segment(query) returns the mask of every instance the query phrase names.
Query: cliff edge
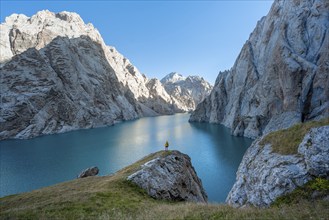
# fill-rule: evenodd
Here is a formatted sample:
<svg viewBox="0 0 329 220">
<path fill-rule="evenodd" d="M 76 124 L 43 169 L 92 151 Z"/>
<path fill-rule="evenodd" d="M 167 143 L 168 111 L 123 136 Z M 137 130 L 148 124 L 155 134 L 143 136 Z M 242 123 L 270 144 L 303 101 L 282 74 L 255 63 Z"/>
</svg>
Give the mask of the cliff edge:
<svg viewBox="0 0 329 220">
<path fill-rule="evenodd" d="M 220 123 L 231 128 L 233 134 L 254 138 L 276 130 L 287 128 L 296 123 L 317 119 L 329 116 L 329 26 L 329 2 L 325 0 L 314 0 L 292 1 L 276 0 L 273 4 L 268 15 L 260 20 L 243 47 L 231 70 L 221 72 L 218 76 L 213 90 L 210 95 L 201 103 L 197 107 L 190 117 L 191 122 L 203 122 Z"/>
</svg>

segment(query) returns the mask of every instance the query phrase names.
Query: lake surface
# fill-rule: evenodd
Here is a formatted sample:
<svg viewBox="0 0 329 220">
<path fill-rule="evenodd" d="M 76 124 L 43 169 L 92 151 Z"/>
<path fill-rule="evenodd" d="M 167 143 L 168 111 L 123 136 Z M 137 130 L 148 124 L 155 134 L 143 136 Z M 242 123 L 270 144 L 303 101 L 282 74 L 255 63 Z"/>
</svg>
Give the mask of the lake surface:
<svg viewBox="0 0 329 220">
<path fill-rule="evenodd" d="M 98 166 L 100 170 L 100 175 L 109 175 L 151 153 L 164 149 L 164 142 L 169 140 L 169 150 L 178 150 L 189 155 L 196 171 L 201 180 L 211 202 L 224 202 L 228 193 L 235 182 L 235 175 L 244 153 L 251 143 L 252 139 L 230 136 L 230 130 L 221 125 L 202 123 L 188 123 L 189 114 L 175 114 L 177 115 L 145 118 L 121 123 L 110 127 L 75 131 L 62 134 L 49 135 L 27 140 L 12 140 L 0 141 L 0 165 L 1 170 L 0 189 L 0 196 L 2 196 L 24 192 L 61 182 L 73 179 L 84 169 L 93 166 Z"/>
</svg>

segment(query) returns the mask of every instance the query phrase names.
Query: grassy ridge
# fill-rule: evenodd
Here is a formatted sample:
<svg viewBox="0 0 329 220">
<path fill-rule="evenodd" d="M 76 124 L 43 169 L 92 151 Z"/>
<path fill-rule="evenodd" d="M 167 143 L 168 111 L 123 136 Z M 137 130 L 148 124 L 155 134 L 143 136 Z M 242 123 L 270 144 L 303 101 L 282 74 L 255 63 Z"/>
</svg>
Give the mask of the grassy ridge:
<svg viewBox="0 0 329 220">
<path fill-rule="evenodd" d="M 273 132 L 270 133 L 263 138 L 260 143 L 261 145 L 270 144 L 271 144 L 273 152 L 275 152 L 283 155 L 296 154 L 297 154 L 299 144 L 302 142 L 303 138 L 310 129 L 314 127 L 318 127 L 322 126 L 329 125 L 329 118 L 328 118 L 317 121 L 312 121 L 305 123 L 300 123 L 293 126 L 287 129 L 285 129 Z"/>
<path fill-rule="evenodd" d="M 156 200 L 148 196 L 143 190 L 126 180 L 126 177 L 138 169 L 140 165 L 154 158 L 169 153 L 162 151 L 153 154 L 121 170 L 112 176 L 96 177 L 91 177 L 74 180 L 26 193 L 5 197 L 0 199 L 0 205 L 1 209 L 0 218 L 3 219 L 251 219 L 308 219 L 312 218 L 319 219 L 325 219 L 329 214 L 329 202 L 320 200 L 312 201 L 302 198 L 297 202 L 287 204 L 283 202 L 267 209 L 260 209 L 251 207 L 239 209 L 236 209 L 223 204 L 198 204 L 182 202 L 173 202 Z"/>
</svg>

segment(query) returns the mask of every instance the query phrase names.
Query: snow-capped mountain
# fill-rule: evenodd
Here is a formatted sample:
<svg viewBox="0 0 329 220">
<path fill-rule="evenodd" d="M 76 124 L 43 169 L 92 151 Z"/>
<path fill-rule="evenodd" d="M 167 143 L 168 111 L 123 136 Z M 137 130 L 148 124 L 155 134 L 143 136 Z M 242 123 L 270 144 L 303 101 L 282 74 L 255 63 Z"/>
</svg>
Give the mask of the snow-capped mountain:
<svg viewBox="0 0 329 220">
<path fill-rule="evenodd" d="M 195 110 L 196 106 L 206 98 L 210 93 L 212 89 L 211 85 L 201 77 L 197 76 L 193 76 L 183 77 L 180 73 L 173 72 L 164 77 L 161 81 L 165 89 L 169 95 L 177 100 L 180 104 L 180 106 L 185 107 L 187 111 L 191 111 Z"/>
</svg>

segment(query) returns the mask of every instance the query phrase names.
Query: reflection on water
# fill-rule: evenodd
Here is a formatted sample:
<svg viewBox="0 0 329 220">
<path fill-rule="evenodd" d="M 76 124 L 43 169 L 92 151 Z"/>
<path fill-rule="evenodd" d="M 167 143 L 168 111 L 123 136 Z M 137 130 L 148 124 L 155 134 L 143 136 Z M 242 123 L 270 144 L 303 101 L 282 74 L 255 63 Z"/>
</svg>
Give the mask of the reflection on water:
<svg viewBox="0 0 329 220">
<path fill-rule="evenodd" d="M 101 175 L 106 175 L 114 172 L 142 158 L 150 153 L 162 150 L 166 139 L 170 144 L 169 149 L 176 149 L 191 156 L 193 165 L 201 179 L 211 201 L 223 203 L 235 180 L 235 173 L 246 149 L 251 143 L 251 139 L 231 136 L 228 129 L 220 125 L 197 123 L 188 123 L 189 114 L 177 114 L 172 116 L 163 116 L 151 118 L 143 118 L 138 120 L 126 122 L 110 127 L 76 131 L 67 133 L 45 136 L 28 140 L 9 140 L 0 142 L 1 175 L 0 192 L 1 196 L 28 191 L 75 178 L 80 171 L 91 166 L 99 166 Z"/>
</svg>

